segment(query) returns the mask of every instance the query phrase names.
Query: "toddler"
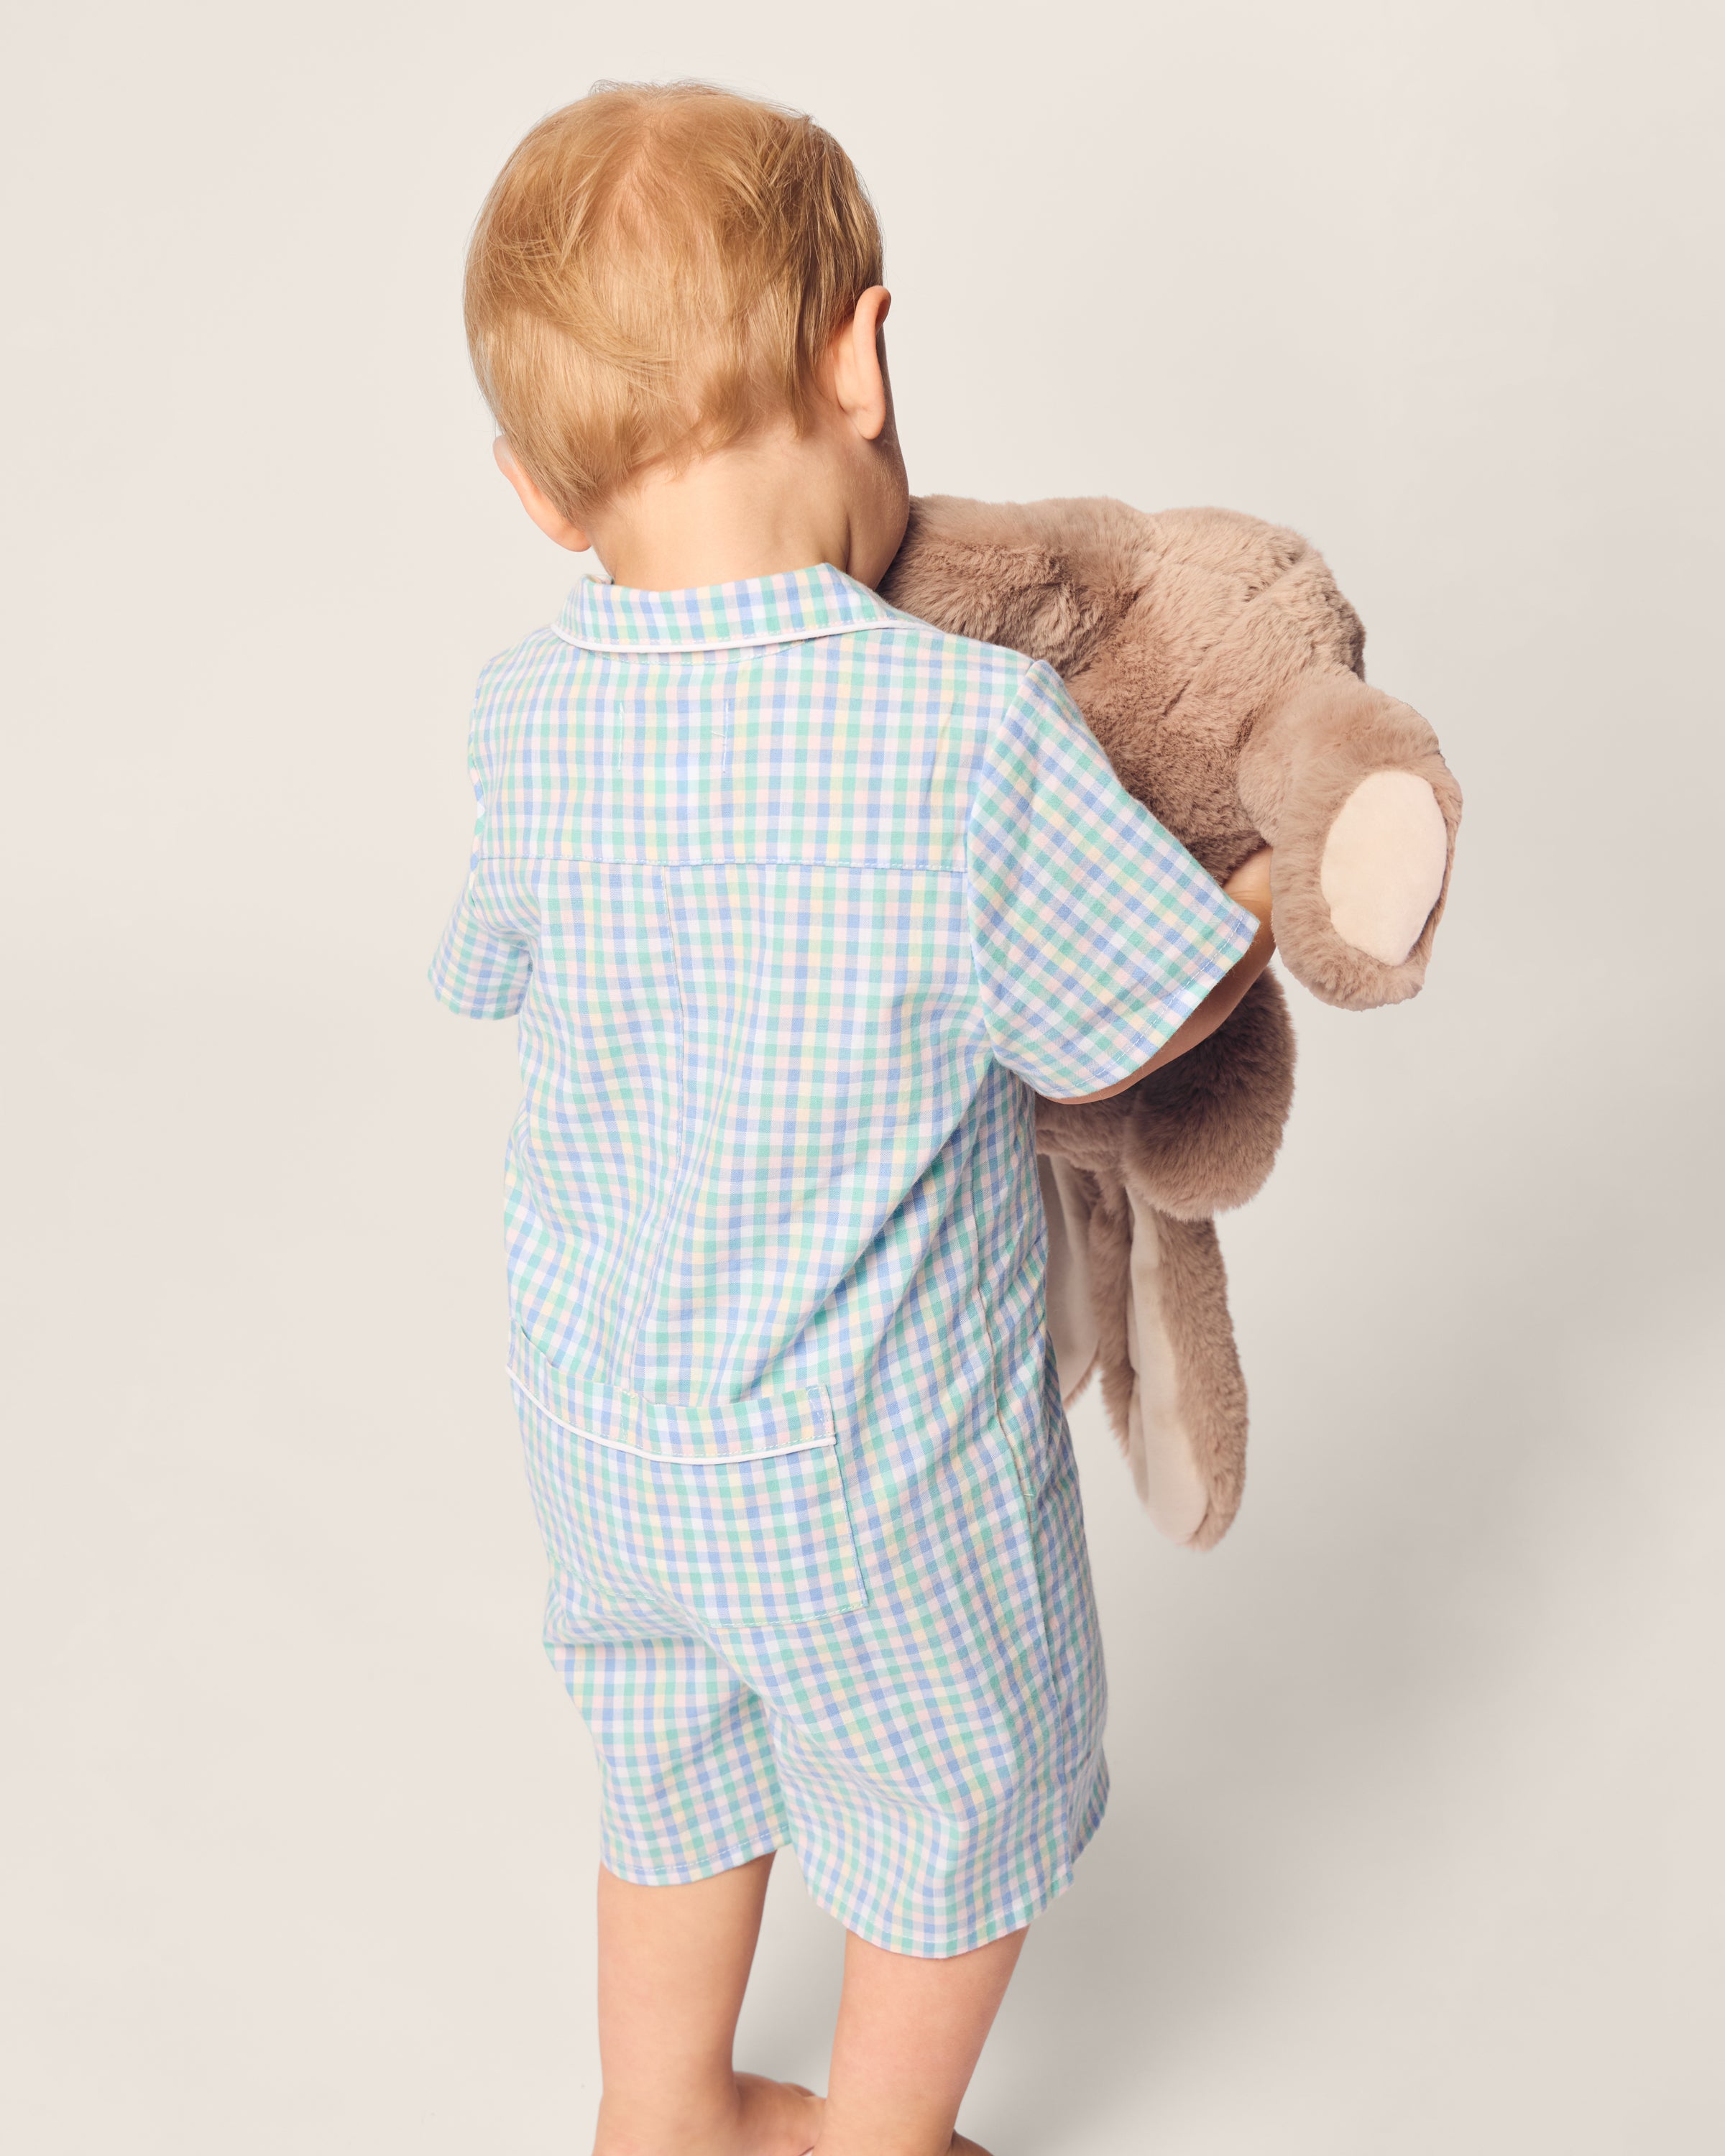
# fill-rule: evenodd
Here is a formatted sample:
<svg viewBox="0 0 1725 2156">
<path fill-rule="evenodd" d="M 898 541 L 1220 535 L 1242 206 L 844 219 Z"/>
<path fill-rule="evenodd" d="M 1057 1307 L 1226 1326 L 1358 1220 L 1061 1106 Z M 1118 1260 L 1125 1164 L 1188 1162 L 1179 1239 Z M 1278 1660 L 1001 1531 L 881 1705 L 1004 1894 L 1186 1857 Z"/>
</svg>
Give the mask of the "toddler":
<svg viewBox="0 0 1725 2156">
<path fill-rule="evenodd" d="M 550 1573 L 546 1644 L 596 1743 L 603 1801 L 598 1912 L 603 2156 L 931 2156 L 953 2148 L 959 2102 L 1031 1920 L 1064 1887 L 1102 1814 L 1104 1676 L 1072 1453 L 1047 1336 L 1034 1100 L 1105 1098 L 1212 1031 L 1271 951 L 1264 855 L 1223 891 L 1122 788 L 1053 672 L 1007 649 L 944 635 L 877 598 L 909 507 L 880 334 L 889 306 L 875 217 L 846 155 L 808 118 L 702 86 L 603 86 L 537 126 L 510 158 L 480 215 L 467 266 L 465 321 L 503 470 L 539 528 L 607 570 L 480 678 L 469 757 L 478 815 L 470 872 L 431 968 L 437 994 L 459 1014 L 518 1019 L 525 1094 L 506 1158 L 510 1370 Z M 731 2048 L 774 1852 L 784 1846 L 849 1937 L 827 2096 L 733 2071 Z"/>
</svg>

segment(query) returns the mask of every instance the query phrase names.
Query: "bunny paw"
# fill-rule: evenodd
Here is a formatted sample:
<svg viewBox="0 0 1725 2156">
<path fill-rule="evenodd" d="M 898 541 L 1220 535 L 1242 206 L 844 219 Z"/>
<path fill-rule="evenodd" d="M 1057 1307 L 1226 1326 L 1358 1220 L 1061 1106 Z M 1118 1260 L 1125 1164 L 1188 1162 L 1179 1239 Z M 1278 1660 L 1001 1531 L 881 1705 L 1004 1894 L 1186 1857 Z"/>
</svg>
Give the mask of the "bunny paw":
<svg viewBox="0 0 1725 2156">
<path fill-rule="evenodd" d="M 1444 814 L 1431 785 L 1411 771 L 1380 769 L 1363 778 L 1348 797 L 1329 829 L 1320 863 L 1319 883 L 1335 932 L 1345 942 L 1388 966 L 1400 965 L 1413 950 L 1442 891 L 1447 863 L 1448 836 Z"/>
</svg>

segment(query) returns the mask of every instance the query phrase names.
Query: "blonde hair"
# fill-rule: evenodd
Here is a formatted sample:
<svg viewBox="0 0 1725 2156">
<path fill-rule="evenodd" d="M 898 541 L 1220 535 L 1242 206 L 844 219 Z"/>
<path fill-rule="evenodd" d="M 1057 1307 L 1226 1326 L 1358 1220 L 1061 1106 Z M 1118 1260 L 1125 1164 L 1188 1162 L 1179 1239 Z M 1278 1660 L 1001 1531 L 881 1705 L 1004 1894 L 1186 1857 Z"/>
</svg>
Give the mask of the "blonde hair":
<svg viewBox="0 0 1725 2156">
<path fill-rule="evenodd" d="M 860 180 L 842 147 L 807 116 L 694 82 L 662 85 L 604 83 L 536 126 L 509 158 L 482 207 L 467 254 L 464 317 L 480 388 L 512 452 L 546 495 L 573 521 L 651 464 L 677 465 L 742 439 L 765 420 L 784 413 L 800 434 L 809 418 L 817 367 L 833 335 L 883 272 L 880 227 Z"/>
</svg>

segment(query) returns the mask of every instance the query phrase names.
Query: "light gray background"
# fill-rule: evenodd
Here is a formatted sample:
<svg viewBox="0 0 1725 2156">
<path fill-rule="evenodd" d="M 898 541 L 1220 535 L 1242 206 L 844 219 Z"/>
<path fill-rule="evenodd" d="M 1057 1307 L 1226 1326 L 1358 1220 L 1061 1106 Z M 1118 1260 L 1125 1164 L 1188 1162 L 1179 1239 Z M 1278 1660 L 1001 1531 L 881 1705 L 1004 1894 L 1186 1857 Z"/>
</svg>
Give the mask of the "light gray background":
<svg viewBox="0 0 1725 2156">
<path fill-rule="evenodd" d="M 881 208 L 896 305 L 888 338 L 914 483 L 993 498 L 1102 490 L 1147 506 L 1221 502 L 1288 521 L 1317 541 L 1369 625 L 1368 670 L 1431 716 L 1468 797 L 1453 899 L 1422 998 L 1366 1018 L 1295 999 L 1302 1061 L 1291 1134 L 1268 1191 L 1224 1229 L 1255 1423 L 1249 1502 L 1223 1548 L 1196 1559 L 1153 1538 L 1091 1400 L 1075 1414 L 1112 1676 L 1113 1808 L 1073 1890 L 1039 1924 L 965 2118 L 1000 2156 L 1710 2155 L 1725 2143 L 1721 2030 L 1719 908 L 1717 39 L 1711 10 L 1504 0 L 1168 7 L 536 5 L 77 6 L 31 10 L 4 72 L 9 169 L 6 1014 L 5 1995 L 0 2092 L 13 2149 L 196 2156 L 579 2150 L 590 2127 L 594 1778 L 587 1741 L 536 1644 L 542 1576 L 501 1363 L 500 1152 L 516 1092 L 511 1029 L 461 1026 L 433 1006 L 421 971 L 465 865 L 465 720 L 478 665 L 550 613 L 577 567 L 537 537 L 494 472 L 458 322 L 465 234 L 489 179 L 526 126 L 598 78 L 704 74 L 809 106 L 851 148 Z M 781 1866 L 742 2056 L 818 2077 L 840 1940 Z"/>
</svg>

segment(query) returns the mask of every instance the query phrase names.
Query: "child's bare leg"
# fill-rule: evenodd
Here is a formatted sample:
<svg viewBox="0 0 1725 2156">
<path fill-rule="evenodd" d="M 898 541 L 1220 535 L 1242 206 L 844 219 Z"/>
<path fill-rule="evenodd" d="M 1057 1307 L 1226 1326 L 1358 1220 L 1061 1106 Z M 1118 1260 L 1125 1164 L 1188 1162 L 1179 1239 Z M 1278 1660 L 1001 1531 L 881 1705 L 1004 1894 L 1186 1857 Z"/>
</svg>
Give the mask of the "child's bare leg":
<svg viewBox="0 0 1725 2156">
<path fill-rule="evenodd" d="M 705 1880 L 676 1886 L 639 1886 L 624 1881 L 601 1866 L 598 1891 L 598 2021 L 603 2085 L 594 2156 L 803 2156 L 817 2136 L 820 2102 L 808 2091 L 733 2071 L 732 2056 L 735 2030 L 756 1944 L 772 1861 L 771 1854 Z"/>
<path fill-rule="evenodd" d="M 945 2151 L 974 2151 L 976 2145 L 953 2133 L 958 2107 L 1027 1934 L 1023 1928 L 971 1952 L 942 1960 L 883 1951 L 851 1934 L 847 1940 L 845 1979 L 826 2104 L 816 2156 L 945 2156 Z"/>
</svg>

